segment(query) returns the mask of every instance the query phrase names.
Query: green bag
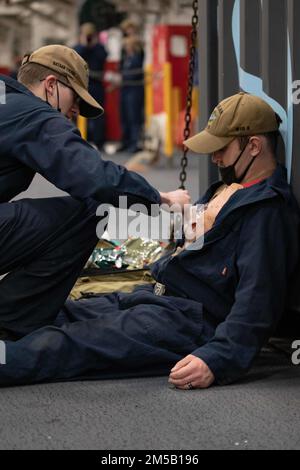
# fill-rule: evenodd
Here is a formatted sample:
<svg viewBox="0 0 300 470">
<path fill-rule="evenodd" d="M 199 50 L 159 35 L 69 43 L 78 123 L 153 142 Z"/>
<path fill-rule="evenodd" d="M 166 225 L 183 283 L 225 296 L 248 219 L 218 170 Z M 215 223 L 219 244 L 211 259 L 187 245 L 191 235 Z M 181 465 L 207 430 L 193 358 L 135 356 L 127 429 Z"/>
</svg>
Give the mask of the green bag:
<svg viewBox="0 0 300 470">
<path fill-rule="evenodd" d="M 98 295 L 110 293 L 119 291 L 128 293 L 133 291 L 136 286 L 155 283 L 155 281 L 152 277 L 150 271 L 146 269 L 140 269 L 136 270 L 126 270 L 106 273 L 106 272 L 98 273 L 97 270 L 90 271 L 91 275 L 86 276 L 86 274 L 78 279 L 71 292 L 69 298 L 73 300 L 77 300 L 81 298 L 89 298 Z"/>
</svg>

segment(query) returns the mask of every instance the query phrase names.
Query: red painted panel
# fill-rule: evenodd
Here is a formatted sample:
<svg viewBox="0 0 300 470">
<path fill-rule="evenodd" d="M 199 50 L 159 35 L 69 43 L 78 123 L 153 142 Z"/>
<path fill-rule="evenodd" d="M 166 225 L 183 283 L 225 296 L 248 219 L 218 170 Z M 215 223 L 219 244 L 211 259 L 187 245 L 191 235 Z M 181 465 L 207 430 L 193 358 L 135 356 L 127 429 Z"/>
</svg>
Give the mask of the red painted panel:
<svg viewBox="0 0 300 470">
<path fill-rule="evenodd" d="M 0 65 L 0 74 L 7 75 L 9 75 L 11 71 L 10 69 L 6 67 L 1 67 Z"/>
<path fill-rule="evenodd" d="M 162 74 L 164 65 L 166 62 L 170 62 L 172 66 L 172 87 L 177 87 L 180 89 L 181 101 L 181 109 L 185 108 L 189 65 L 189 51 L 191 40 L 191 27 L 183 25 L 158 25 L 154 28 L 153 37 L 153 70 L 154 74 Z M 153 85 L 153 104 L 154 114 L 164 112 L 163 79 L 155 79 Z M 174 36 L 182 37 L 183 44 L 185 41 L 186 49 L 186 54 L 182 57 L 176 56 L 176 47 L 173 55 L 171 50 L 172 36 L 174 39 Z"/>
<path fill-rule="evenodd" d="M 107 82 L 105 85 L 105 100 L 104 104 L 105 114 L 106 140 L 111 141 L 120 141 L 122 133 L 121 129 L 120 118 L 120 89 L 116 88 L 111 91 L 109 90 L 110 86 Z M 115 72 L 119 70 L 119 62 L 106 62 L 105 70 L 108 71 L 115 71 Z"/>
</svg>

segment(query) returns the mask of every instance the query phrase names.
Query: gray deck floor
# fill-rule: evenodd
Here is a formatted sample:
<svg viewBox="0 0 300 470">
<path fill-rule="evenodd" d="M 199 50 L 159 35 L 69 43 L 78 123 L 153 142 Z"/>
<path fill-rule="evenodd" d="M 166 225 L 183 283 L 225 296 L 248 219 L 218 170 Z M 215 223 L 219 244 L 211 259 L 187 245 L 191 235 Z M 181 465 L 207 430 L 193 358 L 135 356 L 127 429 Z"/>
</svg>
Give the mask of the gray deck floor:
<svg viewBox="0 0 300 470">
<path fill-rule="evenodd" d="M 279 353 L 264 351 L 250 374 L 240 383 L 223 387 L 213 387 L 207 390 L 181 391 L 169 388 L 165 377 L 50 384 L 0 389 L 1 426 L 0 431 L 0 449 L 43 449 L 146 450 L 259 449 L 300 449 L 299 391 L 300 387 L 300 368 L 293 366 Z"/>
</svg>

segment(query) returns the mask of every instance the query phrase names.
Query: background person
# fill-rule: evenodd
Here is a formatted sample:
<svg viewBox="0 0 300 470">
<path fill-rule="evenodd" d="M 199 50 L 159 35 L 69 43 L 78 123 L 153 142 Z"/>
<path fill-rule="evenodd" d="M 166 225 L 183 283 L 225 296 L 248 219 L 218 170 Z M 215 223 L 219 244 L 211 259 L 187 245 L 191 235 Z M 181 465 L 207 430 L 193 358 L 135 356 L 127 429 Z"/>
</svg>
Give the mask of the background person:
<svg viewBox="0 0 300 470">
<path fill-rule="evenodd" d="M 143 69 L 144 55 L 143 46 L 141 40 L 135 36 L 130 36 L 123 39 L 123 48 L 124 52 L 122 58 L 120 69 L 122 77 L 121 90 L 121 112 L 122 134 L 122 149 L 130 153 L 135 153 L 141 150 L 139 146 L 139 142 L 142 136 L 144 121 L 144 73 Z"/>
<path fill-rule="evenodd" d="M 119 151 L 126 151 L 133 153 L 139 150 L 139 141 L 142 136 L 142 132 L 144 121 L 144 54 L 143 43 L 140 36 L 140 29 L 138 24 L 134 21 L 130 19 L 125 19 L 120 25 L 123 35 L 120 64 L 120 72 L 122 82 L 120 96 L 120 114 L 122 134 L 122 142 Z"/>
<path fill-rule="evenodd" d="M 103 83 L 105 62 L 107 58 L 107 52 L 104 46 L 99 43 L 96 27 L 93 23 L 83 23 L 80 28 L 80 34 L 79 43 L 74 48 L 78 53 L 87 63 L 89 67 L 89 92 L 96 100 L 104 105 L 105 103 L 105 92 Z M 94 144 L 100 150 L 102 149 L 105 142 L 105 115 L 102 115 L 97 118 L 88 120 L 88 141 Z"/>
</svg>

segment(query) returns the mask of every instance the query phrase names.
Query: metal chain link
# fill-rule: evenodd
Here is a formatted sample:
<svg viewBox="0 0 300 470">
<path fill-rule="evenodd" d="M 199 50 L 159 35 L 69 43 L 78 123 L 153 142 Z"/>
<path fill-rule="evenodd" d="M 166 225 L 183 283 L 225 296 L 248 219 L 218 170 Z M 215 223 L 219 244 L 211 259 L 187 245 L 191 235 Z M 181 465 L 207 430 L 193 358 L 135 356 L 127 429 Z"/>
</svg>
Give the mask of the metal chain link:
<svg viewBox="0 0 300 470">
<path fill-rule="evenodd" d="M 185 120 L 184 136 L 184 140 L 187 140 L 190 136 L 191 113 L 192 105 L 192 96 L 194 81 L 194 77 L 195 61 L 196 53 L 197 39 L 198 13 L 198 0 L 194 0 L 192 5 L 193 9 L 191 39 L 190 52 L 189 67 L 188 86 L 186 107 Z M 183 155 L 181 161 L 180 184 L 180 189 L 185 189 L 185 184 L 187 176 L 186 170 L 188 165 L 187 152 L 188 154 L 188 148 L 184 145 L 183 151 Z"/>
</svg>

